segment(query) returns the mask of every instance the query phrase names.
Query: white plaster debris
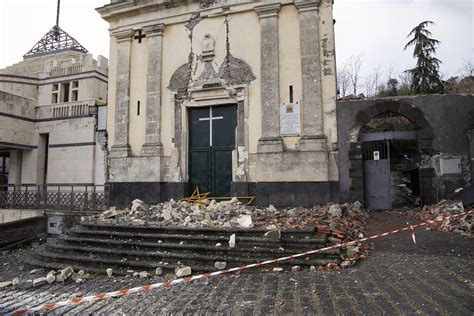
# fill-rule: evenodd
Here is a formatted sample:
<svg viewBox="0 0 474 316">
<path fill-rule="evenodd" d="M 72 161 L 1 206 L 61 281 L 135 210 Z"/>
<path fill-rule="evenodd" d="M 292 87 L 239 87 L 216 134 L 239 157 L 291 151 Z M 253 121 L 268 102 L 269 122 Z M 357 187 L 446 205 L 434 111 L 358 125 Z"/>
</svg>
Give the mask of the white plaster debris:
<svg viewBox="0 0 474 316">
<path fill-rule="evenodd" d="M 63 280 L 65 280 L 71 276 L 74 272 L 73 268 L 69 266 L 67 267 L 62 270 L 61 269 L 60 275 L 62 276 Z"/>
<path fill-rule="evenodd" d="M 113 269 L 111 268 L 107 268 L 106 271 L 106 273 L 109 278 L 112 277 L 113 271 Z"/>
<path fill-rule="evenodd" d="M 20 281 L 19 277 L 15 277 L 12 281 L 12 285 L 15 286 L 19 284 L 20 282 Z"/>
<path fill-rule="evenodd" d="M 284 271 L 284 269 L 280 267 L 274 267 L 272 271 L 275 272 L 280 272 Z"/>
<path fill-rule="evenodd" d="M 265 237 L 271 240 L 280 240 L 281 238 L 281 230 L 279 229 L 274 229 L 265 233 L 264 236 Z"/>
<path fill-rule="evenodd" d="M 229 247 L 231 248 L 235 248 L 236 242 L 236 236 L 237 235 L 233 234 L 230 236 L 229 243 Z"/>
<path fill-rule="evenodd" d="M 54 283 L 56 279 L 55 274 L 56 276 L 56 272 L 53 270 L 49 272 L 46 277 L 48 283 L 50 284 Z"/>
<path fill-rule="evenodd" d="M 146 271 L 142 271 L 140 272 L 139 273 L 139 277 L 142 278 L 149 278 L 152 276 Z"/>
<path fill-rule="evenodd" d="M 227 263 L 225 262 L 216 261 L 214 265 L 215 269 L 220 270 L 222 270 L 226 268 L 227 267 Z"/>
<path fill-rule="evenodd" d="M 192 272 L 191 267 L 187 266 L 185 267 L 177 267 L 175 270 L 175 275 L 178 277 L 182 277 L 191 275 Z"/>
<path fill-rule="evenodd" d="M 0 289 L 3 288 L 7 287 L 13 284 L 13 282 L 11 281 L 3 281 L 5 282 L 0 282 Z"/>
<path fill-rule="evenodd" d="M 48 283 L 48 282 L 46 277 L 40 277 L 33 280 L 33 287 L 39 286 L 44 284 Z"/>
</svg>

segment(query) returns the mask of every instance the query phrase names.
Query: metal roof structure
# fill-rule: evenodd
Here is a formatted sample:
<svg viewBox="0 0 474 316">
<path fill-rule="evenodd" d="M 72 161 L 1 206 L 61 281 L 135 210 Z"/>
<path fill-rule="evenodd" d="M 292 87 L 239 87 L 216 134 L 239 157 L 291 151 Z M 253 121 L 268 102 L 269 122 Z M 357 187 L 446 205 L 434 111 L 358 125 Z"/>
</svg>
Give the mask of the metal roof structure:
<svg viewBox="0 0 474 316">
<path fill-rule="evenodd" d="M 76 40 L 66 32 L 59 27 L 60 0 L 58 0 L 57 10 L 56 25 L 48 32 L 43 36 L 41 40 L 36 43 L 33 48 L 28 51 L 23 57 L 26 58 L 35 57 L 59 52 L 64 51 L 74 51 L 86 53 L 89 51 L 85 48 Z"/>
</svg>

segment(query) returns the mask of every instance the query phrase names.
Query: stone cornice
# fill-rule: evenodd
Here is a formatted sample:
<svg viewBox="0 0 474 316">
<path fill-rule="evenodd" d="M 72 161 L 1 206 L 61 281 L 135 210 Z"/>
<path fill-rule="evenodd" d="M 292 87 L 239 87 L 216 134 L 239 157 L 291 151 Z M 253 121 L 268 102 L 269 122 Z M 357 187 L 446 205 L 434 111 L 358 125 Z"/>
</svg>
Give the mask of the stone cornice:
<svg viewBox="0 0 474 316">
<path fill-rule="evenodd" d="M 111 35 L 116 38 L 117 42 L 122 42 L 124 41 L 131 40 L 132 37 L 134 33 L 134 30 L 130 29 L 126 29 L 124 30 L 119 30 L 111 32 Z"/>
<path fill-rule="evenodd" d="M 299 12 L 312 11 L 319 11 L 319 7 L 321 2 L 321 0 L 295 0 L 294 3 L 294 4 L 297 8 Z"/>
<path fill-rule="evenodd" d="M 158 23 L 160 24 L 151 25 L 143 27 L 143 31 L 145 32 L 148 37 L 157 36 L 163 36 L 164 31 L 166 26 L 164 23 Z"/>
<path fill-rule="evenodd" d="M 272 4 L 257 6 L 254 8 L 257 13 L 258 14 L 260 19 L 265 18 L 273 17 L 277 17 L 279 12 L 281 8 L 281 3 L 274 3 Z"/>
</svg>

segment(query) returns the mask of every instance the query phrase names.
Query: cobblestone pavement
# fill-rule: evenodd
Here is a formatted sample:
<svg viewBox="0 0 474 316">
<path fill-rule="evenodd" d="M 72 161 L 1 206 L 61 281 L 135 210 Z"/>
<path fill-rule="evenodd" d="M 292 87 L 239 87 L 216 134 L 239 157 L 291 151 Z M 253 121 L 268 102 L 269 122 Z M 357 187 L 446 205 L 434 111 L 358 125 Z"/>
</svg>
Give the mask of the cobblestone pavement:
<svg viewBox="0 0 474 316">
<path fill-rule="evenodd" d="M 417 234 L 417 243 L 416 247 L 407 232 L 374 241 L 369 258 L 352 267 L 340 271 L 258 272 L 229 275 L 111 299 L 57 309 L 49 314 L 116 314 L 120 313 L 133 315 L 150 314 L 228 314 L 236 315 L 263 314 L 325 315 L 380 314 L 394 315 L 433 314 L 474 315 L 473 244 L 471 239 L 454 234 L 418 229 Z M 143 279 L 96 277 L 81 285 L 71 283 L 64 285 L 55 284 L 32 289 L 20 289 L 8 288 L 0 291 L 0 311 L 7 312 L 20 307 L 29 307 L 79 296 L 130 287 L 144 283 Z M 406 225 L 407 219 L 392 213 L 373 213 L 368 223 L 371 233 L 378 233 Z M 0 258 L 0 281 L 8 279 L 19 265 L 11 262 L 12 255 Z M 158 278 L 146 282 L 159 282 Z"/>
</svg>

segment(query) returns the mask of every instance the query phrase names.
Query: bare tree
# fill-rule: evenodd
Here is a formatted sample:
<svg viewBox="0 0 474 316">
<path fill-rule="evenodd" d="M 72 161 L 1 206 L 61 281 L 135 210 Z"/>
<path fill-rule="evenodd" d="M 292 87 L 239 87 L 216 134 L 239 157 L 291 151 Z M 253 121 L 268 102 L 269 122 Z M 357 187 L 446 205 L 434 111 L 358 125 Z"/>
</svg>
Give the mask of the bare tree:
<svg viewBox="0 0 474 316">
<path fill-rule="evenodd" d="M 360 70 L 361 72 L 362 62 L 362 56 L 360 55 L 353 55 L 351 57 L 346 65 L 348 70 L 348 72 L 354 95 L 357 95 L 357 89 L 359 84 Z"/>
<path fill-rule="evenodd" d="M 350 85 L 350 77 L 348 71 L 346 67 L 343 67 L 342 69 L 337 72 L 337 85 L 340 96 L 341 97 L 347 96 L 346 95 Z"/>
<path fill-rule="evenodd" d="M 381 78 L 382 77 L 381 66 L 379 65 L 373 69 L 372 73 L 368 75 L 365 79 L 366 96 L 368 97 L 372 96 L 376 96 L 378 92 L 378 88 L 380 84 Z"/>
<path fill-rule="evenodd" d="M 465 77 L 470 77 L 474 76 L 474 64 L 472 61 L 468 60 L 464 60 L 460 71 L 462 76 Z"/>
</svg>

